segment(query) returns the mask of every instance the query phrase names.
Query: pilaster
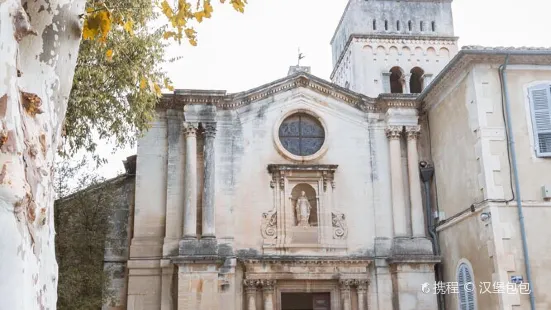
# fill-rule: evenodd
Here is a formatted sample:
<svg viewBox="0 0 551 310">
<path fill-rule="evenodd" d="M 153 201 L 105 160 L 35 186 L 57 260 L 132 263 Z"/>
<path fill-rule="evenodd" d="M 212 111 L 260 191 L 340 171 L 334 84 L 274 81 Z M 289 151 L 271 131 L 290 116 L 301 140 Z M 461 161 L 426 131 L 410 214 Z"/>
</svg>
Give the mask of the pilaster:
<svg viewBox="0 0 551 310">
<path fill-rule="evenodd" d="M 423 207 L 421 193 L 421 188 L 418 161 L 419 163 L 418 155 L 417 142 L 420 131 L 420 126 L 406 126 L 408 163 L 409 189 L 411 208 L 412 233 L 414 237 L 425 237 L 425 225 Z"/>
<path fill-rule="evenodd" d="M 207 123 L 203 123 L 204 135 L 204 175 L 202 209 L 203 207 L 202 218 L 202 238 L 215 238 L 215 148 L 214 144 L 216 132 L 216 123 L 212 122 Z"/>
<path fill-rule="evenodd" d="M 392 197 L 394 228 L 395 237 L 403 237 L 407 236 L 407 223 L 406 206 L 404 196 L 404 189 L 402 175 L 401 150 L 401 138 L 403 130 L 403 126 L 388 126 L 386 130 L 387 136 L 389 140 L 391 175 Z"/>
</svg>

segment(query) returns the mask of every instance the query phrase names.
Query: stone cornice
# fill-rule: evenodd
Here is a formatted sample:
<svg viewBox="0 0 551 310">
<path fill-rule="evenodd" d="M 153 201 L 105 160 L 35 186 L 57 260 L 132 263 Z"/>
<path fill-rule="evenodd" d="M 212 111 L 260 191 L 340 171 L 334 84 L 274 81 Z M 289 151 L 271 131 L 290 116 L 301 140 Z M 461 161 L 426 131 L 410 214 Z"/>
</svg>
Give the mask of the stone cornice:
<svg viewBox="0 0 551 310">
<path fill-rule="evenodd" d="M 380 94 L 376 101 L 377 111 L 382 112 L 386 111 L 389 108 L 404 108 L 417 109 L 419 105 L 419 101 L 417 100 L 418 94 Z"/>
<path fill-rule="evenodd" d="M 374 259 L 370 257 L 323 257 L 299 256 L 264 256 L 262 257 L 255 257 L 245 258 L 247 257 L 238 258 L 238 260 L 245 264 L 275 264 L 298 265 L 333 265 L 338 264 L 343 265 L 358 264 L 362 264 L 369 265 Z"/>
<path fill-rule="evenodd" d="M 172 94 L 165 94 L 159 103 L 159 107 L 165 109 L 180 109 L 187 104 L 192 104 L 215 105 L 217 109 L 226 110 L 238 109 L 251 103 L 257 101 L 267 98 L 276 94 L 300 87 L 307 88 L 323 95 L 332 97 L 364 112 L 374 112 L 376 108 L 375 105 L 375 99 L 349 90 L 304 72 L 299 72 L 292 75 L 244 92 L 230 94 L 226 94 L 225 91 L 213 90 L 201 90 L 197 91 L 193 90 L 177 90 Z"/>
<path fill-rule="evenodd" d="M 269 163 L 268 168 L 269 173 L 273 173 L 277 171 L 326 171 L 335 172 L 338 167 L 338 165 L 309 165 L 287 164 L 270 164 Z"/>
<path fill-rule="evenodd" d="M 352 42 L 379 43 L 392 44 L 390 43 L 401 44 L 432 44 L 457 45 L 458 37 L 419 35 L 413 35 L 385 34 L 356 34 L 352 33 L 349 37 L 345 46 L 341 52 L 329 78 L 333 79 L 347 50 Z"/>
<path fill-rule="evenodd" d="M 509 65 L 519 64 L 548 65 L 551 61 L 551 49 L 543 48 L 529 48 L 523 47 L 519 48 L 503 47 L 494 48 L 486 47 L 469 46 L 462 49 L 435 78 L 431 84 L 424 90 L 418 98 L 420 110 L 427 110 L 433 105 L 438 103 L 440 97 L 451 87 L 457 83 L 458 78 L 467 71 L 470 66 L 477 63 L 494 64 L 503 64 L 507 55 L 509 55 Z"/>
</svg>

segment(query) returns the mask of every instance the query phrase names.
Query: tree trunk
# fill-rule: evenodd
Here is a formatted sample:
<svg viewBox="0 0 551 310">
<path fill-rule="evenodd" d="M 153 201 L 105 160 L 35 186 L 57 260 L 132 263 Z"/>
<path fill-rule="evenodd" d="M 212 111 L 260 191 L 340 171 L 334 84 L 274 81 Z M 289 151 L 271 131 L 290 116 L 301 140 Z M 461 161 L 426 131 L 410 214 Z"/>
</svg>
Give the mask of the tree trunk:
<svg viewBox="0 0 551 310">
<path fill-rule="evenodd" d="M 54 200 L 53 179 L 53 163 L 60 140 L 60 136 L 75 68 L 81 35 L 81 21 L 79 17 L 84 11 L 85 0 L 0 0 L 0 255 L 1 259 L 0 266 L 0 309 L 56 309 L 57 265 L 55 258 L 53 204 Z"/>
</svg>

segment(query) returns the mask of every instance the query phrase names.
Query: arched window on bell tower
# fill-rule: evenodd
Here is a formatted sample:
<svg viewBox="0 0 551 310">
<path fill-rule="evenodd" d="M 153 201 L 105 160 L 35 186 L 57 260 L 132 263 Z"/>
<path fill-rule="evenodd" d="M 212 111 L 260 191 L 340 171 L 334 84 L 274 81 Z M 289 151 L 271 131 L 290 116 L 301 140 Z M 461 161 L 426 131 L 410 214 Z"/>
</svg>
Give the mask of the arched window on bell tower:
<svg viewBox="0 0 551 310">
<path fill-rule="evenodd" d="M 410 93 L 421 93 L 424 87 L 424 70 L 419 67 L 415 67 L 409 72 L 411 73 L 410 82 Z"/>
<path fill-rule="evenodd" d="M 397 66 L 390 69 L 390 89 L 391 93 L 403 93 L 403 83 L 404 79 L 402 78 L 404 77 L 403 70 L 399 67 Z"/>
</svg>

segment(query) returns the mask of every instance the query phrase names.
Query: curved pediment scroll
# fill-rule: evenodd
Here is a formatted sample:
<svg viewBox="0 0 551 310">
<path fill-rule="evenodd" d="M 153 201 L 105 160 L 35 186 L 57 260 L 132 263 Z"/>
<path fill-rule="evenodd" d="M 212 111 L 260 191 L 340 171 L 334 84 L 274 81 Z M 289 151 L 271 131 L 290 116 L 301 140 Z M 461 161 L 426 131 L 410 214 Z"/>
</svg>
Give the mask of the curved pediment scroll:
<svg viewBox="0 0 551 310">
<path fill-rule="evenodd" d="M 333 238 L 336 239 L 345 239 L 347 236 L 348 230 L 344 213 L 343 213 L 339 211 L 335 210 L 331 212 L 332 218 L 333 234 Z"/>
<path fill-rule="evenodd" d="M 262 214 L 261 232 L 262 236 L 265 240 L 275 240 L 277 237 L 276 232 L 277 234 L 277 213 L 275 210 L 271 210 L 273 211 L 266 212 Z"/>
</svg>

